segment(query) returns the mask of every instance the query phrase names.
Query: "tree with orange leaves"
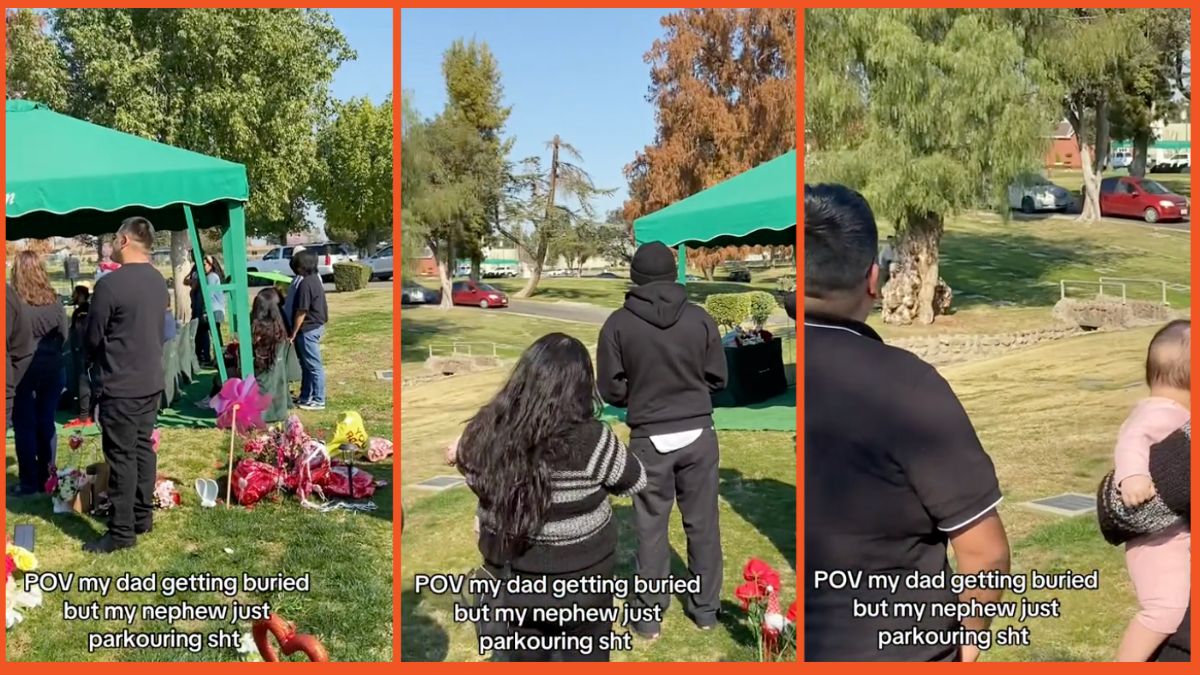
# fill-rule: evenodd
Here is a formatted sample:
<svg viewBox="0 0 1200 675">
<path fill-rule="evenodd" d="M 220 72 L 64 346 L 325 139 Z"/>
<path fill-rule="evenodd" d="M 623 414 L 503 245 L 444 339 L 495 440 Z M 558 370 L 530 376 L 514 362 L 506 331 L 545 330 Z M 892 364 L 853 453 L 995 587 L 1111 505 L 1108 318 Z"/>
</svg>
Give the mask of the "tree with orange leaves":
<svg viewBox="0 0 1200 675">
<path fill-rule="evenodd" d="M 795 12 L 790 9 L 760 8 L 752 9 L 687 9 L 664 16 L 661 21 L 666 36 L 656 41 L 644 57 L 651 68 L 649 99 L 656 107 L 656 137 L 624 168 L 630 191 L 623 212 L 625 223 L 660 209 L 793 149 L 796 141 L 795 79 L 796 75 Z M 742 255 L 736 248 L 689 252 L 689 258 L 711 278 L 712 269 L 725 260 Z"/>
</svg>

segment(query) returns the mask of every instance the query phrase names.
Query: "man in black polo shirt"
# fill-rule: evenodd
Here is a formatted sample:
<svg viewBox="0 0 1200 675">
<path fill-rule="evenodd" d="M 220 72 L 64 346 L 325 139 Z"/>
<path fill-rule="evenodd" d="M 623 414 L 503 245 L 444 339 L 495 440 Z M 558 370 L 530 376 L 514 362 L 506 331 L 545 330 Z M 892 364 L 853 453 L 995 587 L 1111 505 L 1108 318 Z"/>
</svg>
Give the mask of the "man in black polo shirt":
<svg viewBox="0 0 1200 675">
<path fill-rule="evenodd" d="M 876 260 L 878 234 L 873 213 L 861 195 L 843 186 L 819 185 L 805 187 L 805 645 L 807 661 L 973 661 L 980 652 L 976 646 L 939 645 L 911 637 L 914 627 L 919 635 L 986 629 L 989 622 L 981 618 L 954 619 L 929 616 L 929 603 L 977 600 L 982 603 L 998 601 L 1001 590 L 969 590 L 956 597 L 947 583 L 943 589 L 912 589 L 904 583 L 914 573 L 950 579 L 947 544 L 954 548 L 959 575 L 1009 569 L 1009 548 L 996 508 L 1001 498 L 994 467 L 951 388 L 935 369 L 907 351 L 885 345 L 865 321 L 879 295 L 879 270 Z M 896 602 L 922 603 L 926 614 L 921 620 L 893 615 Z M 855 618 L 855 609 L 887 600 L 889 617 Z M 839 572 L 864 573 L 857 587 L 836 588 Z M 893 641 L 881 647 L 881 630 Z M 887 584 L 898 579 L 894 592 Z"/>
</svg>

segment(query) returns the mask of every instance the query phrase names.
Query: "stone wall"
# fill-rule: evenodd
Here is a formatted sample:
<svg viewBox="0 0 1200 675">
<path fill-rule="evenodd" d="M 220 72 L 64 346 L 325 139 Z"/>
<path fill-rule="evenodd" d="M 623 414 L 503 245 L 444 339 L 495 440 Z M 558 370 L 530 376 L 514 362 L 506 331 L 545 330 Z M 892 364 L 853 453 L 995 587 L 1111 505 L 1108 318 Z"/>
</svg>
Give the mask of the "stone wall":
<svg viewBox="0 0 1200 675">
<path fill-rule="evenodd" d="M 1177 314 L 1171 308 L 1160 303 L 1141 300 L 1130 300 L 1123 302 L 1119 300 L 1104 298 L 1080 299 L 1066 298 L 1061 300 L 1054 306 L 1052 315 L 1059 322 L 1087 329 L 1118 329 L 1167 322 Z"/>
<path fill-rule="evenodd" d="M 895 340 L 888 343 L 913 353 L 933 365 L 945 365 L 989 358 L 1069 337 L 1081 334 L 1083 330 L 1073 326 L 1058 326 L 1041 329 L 1002 334 L 985 335 L 969 334 L 950 334 Z"/>
</svg>

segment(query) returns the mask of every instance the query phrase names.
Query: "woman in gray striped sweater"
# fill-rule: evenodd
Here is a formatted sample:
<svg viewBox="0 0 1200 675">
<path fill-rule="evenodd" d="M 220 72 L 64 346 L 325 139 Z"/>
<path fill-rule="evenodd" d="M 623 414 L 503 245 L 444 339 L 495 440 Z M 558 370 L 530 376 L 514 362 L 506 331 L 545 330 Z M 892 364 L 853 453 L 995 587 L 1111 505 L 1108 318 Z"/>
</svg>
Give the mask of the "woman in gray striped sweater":
<svg viewBox="0 0 1200 675">
<path fill-rule="evenodd" d="M 562 580 L 589 577 L 612 579 L 618 532 L 608 495 L 631 495 L 646 486 L 645 470 L 607 425 L 595 418 L 599 405 L 591 357 L 581 341 L 559 332 L 541 337 L 523 353 L 502 390 L 470 420 L 457 446 L 457 465 L 479 500 L 480 549 L 488 568 L 496 577 L 547 577 L 551 585 Z M 558 644 L 559 648 L 518 648 L 494 654 L 496 660 L 533 661 L 608 660 L 608 650 L 596 648 L 585 654 L 575 647 L 586 642 L 595 645 L 612 630 L 610 621 L 545 622 L 528 612 L 522 624 L 507 626 L 511 634 L 530 637 L 529 644 Z M 600 590 L 558 598 L 547 595 L 506 595 L 498 602 L 511 607 L 613 607 L 613 593 Z"/>
</svg>

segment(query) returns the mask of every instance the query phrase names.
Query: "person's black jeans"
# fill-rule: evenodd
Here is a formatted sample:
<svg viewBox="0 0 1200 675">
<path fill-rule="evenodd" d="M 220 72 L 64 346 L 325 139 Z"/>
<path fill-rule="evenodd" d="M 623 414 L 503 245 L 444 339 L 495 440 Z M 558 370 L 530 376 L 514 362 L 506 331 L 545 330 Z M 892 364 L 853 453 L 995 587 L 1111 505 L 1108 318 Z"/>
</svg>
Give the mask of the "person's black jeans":
<svg viewBox="0 0 1200 675">
<path fill-rule="evenodd" d="M 685 604 L 685 613 L 696 625 L 706 627 L 717 623 L 721 600 L 720 594 L 723 580 L 723 562 L 719 524 L 719 445 L 715 430 L 707 427 L 691 445 L 666 453 L 660 453 L 648 438 L 632 438 L 629 447 L 645 467 L 648 485 L 633 497 L 635 530 L 637 534 L 636 575 L 644 579 L 663 579 L 670 575 L 671 552 L 668 529 L 673 504 L 678 501 L 687 542 L 687 563 L 690 574 L 701 578 L 699 594 L 688 595 Z M 661 606 L 664 614 L 670 602 L 670 594 L 638 594 L 632 601 L 638 607 Z M 657 633 L 661 626 L 642 624 L 635 627 L 643 634 Z"/>
<path fill-rule="evenodd" d="M 18 462 L 18 472 L 22 488 L 28 492 L 43 492 L 52 467 L 56 463 L 57 435 L 55 416 L 63 389 L 65 377 L 63 370 L 43 369 L 29 371 L 17 386 L 13 412 L 14 445 Z"/>
<path fill-rule="evenodd" d="M 102 397 L 99 406 L 99 422 L 101 427 L 103 452 L 110 469 L 108 495 L 113 507 L 109 523 L 109 533 L 117 544 L 133 543 L 136 539 L 135 531 L 148 531 L 152 524 L 153 496 L 157 465 L 151 438 L 156 424 L 160 392 L 148 397 L 131 399 Z"/>
</svg>

